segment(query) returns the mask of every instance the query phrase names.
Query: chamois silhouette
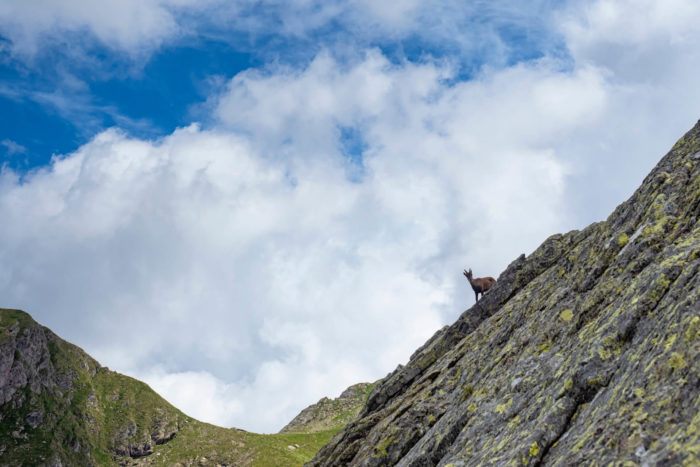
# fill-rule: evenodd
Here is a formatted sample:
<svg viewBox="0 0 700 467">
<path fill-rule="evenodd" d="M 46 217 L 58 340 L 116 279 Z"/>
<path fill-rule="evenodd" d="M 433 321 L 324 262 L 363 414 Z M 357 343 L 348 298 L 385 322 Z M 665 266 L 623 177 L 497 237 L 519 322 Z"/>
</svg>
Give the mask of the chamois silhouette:
<svg viewBox="0 0 700 467">
<path fill-rule="evenodd" d="M 467 270 L 464 270 L 463 274 L 468 280 L 475 293 L 477 303 L 479 299 L 479 295 L 481 292 L 483 298 L 484 293 L 490 289 L 494 285 L 496 281 L 493 277 L 473 278 L 471 269 Z"/>
</svg>

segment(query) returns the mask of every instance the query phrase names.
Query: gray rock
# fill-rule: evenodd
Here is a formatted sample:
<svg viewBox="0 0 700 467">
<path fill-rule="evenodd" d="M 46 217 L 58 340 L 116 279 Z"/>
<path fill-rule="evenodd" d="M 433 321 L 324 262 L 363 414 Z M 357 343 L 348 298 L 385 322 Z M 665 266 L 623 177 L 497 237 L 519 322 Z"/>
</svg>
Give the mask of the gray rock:
<svg viewBox="0 0 700 467">
<path fill-rule="evenodd" d="M 41 425 L 43 421 L 43 415 L 44 415 L 42 410 L 35 410 L 28 414 L 25 420 L 31 427 L 35 429 Z"/>
</svg>

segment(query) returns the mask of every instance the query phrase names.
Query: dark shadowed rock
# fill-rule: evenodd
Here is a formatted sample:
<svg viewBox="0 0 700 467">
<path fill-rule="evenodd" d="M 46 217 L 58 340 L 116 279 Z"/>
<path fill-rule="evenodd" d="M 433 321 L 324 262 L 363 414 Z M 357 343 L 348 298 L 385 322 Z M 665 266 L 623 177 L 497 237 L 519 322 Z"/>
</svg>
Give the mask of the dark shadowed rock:
<svg viewBox="0 0 700 467">
<path fill-rule="evenodd" d="M 25 419 L 28 425 L 32 428 L 36 428 L 42 424 L 43 418 L 43 410 L 36 410 L 29 413 Z"/>
<path fill-rule="evenodd" d="M 481 465 L 577 465 L 593 461 L 601 465 L 616 461 L 621 465 L 700 465 L 700 195 L 700 122 L 662 159 L 630 199 L 618 207 L 607 220 L 580 230 L 550 237 L 535 251 L 512 262 L 492 289 L 453 324 L 441 329 L 411 356 L 408 362 L 377 383 L 359 417 L 338 433 L 308 465 L 315 466 L 355 465 L 448 466 Z"/>
</svg>

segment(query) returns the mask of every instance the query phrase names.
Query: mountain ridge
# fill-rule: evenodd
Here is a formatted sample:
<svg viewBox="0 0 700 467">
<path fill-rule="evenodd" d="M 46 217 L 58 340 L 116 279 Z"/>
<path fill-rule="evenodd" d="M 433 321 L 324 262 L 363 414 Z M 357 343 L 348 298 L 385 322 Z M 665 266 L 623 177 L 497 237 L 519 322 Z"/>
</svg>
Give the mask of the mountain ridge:
<svg viewBox="0 0 700 467">
<path fill-rule="evenodd" d="M 30 315 L 20 310 L 0 309 L 0 466 L 33 465 L 57 466 L 68 465 L 213 465 L 297 466 L 308 460 L 350 418 L 358 412 L 365 399 L 365 393 L 358 395 L 350 389 L 352 396 L 343 398 L 340 412 L 332 405 L 323 411 L 324 418 L 304 417 L 305 425 L 299 426 L 296 431 L 265 435 L 232 428 L 228 429 L 201 422 L 179 411 L 144 383 L 104 367 L 78 347 L 60 338 L 49 329 L 36 323 Z"/>
</svg>

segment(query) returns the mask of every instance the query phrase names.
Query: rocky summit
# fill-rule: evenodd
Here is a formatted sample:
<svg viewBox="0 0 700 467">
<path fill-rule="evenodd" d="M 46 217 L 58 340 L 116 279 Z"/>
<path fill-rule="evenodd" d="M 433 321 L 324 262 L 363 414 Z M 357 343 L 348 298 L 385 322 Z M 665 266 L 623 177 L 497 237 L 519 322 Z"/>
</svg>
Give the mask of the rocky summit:
<svg viewBox="0 0 700 467">
<path fill-rule="evenodd" d="M 455 323 L 439 331 L 403 365 L 376 384 L 358 418 L 333 437 L 307 466 L 367 465 L 433 466 L 500 465 L 685 465 L 700 466 L 700 180 L 700 122 L 665 155 L 629 200 L 620 205 L 606 220 L 576 231 L 551 236 L 529 256 L 522 255 L 510 264 L 484 298 L 462 314 Z"/>
</svg>

